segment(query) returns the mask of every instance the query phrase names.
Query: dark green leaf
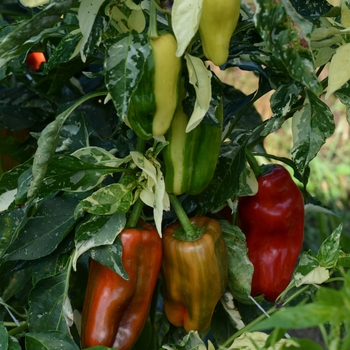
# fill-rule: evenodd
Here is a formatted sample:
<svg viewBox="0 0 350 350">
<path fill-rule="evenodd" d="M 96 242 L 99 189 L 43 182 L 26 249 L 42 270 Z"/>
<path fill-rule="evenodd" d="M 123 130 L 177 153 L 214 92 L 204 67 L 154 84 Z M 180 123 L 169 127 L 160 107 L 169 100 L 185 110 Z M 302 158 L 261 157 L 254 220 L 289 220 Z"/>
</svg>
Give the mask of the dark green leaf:
<svg viewBox="0 0 350 350">
<path fill-rule="evenodd" d="M 1 349 L 3 350 L 7 350 L 8 348 L 8 333 L 6 328 L 3 322 L 0 322 L 0 339 Z"/>
<path fill-rule="evenodd" d="M 122 245 L 120 239 L 117 237 L 114 243 L 109 245 L 105 245 L 92 248 L 88 252 L 91 258 L 97 261 L 103 265 L 108 267 L 112 270 L 117 273 L 122 277 L 127 280 L 129 280 L 129 277 L 123 266 L 122 261 Z"/>
<path fill-rule="evenodd" d="M 329 2 L 322 0 L 290 0 L 291 3 L 298 13 L 304 17 L 310 19 L 316 19 L 327 14 L 328 12 L 332 10 L 332 6 Z"/>
<path fill-rule="evenodd" d="M 342 224 L 336 228 L 336 229 L 322 244 L 318 251 L 317 258 L 319 260 L 320 266 L 330 269 L 334 269 L 337 264 L 338 259 L 339 255 L 340 239 L 341 238 Z"/>
<path fill-rule="evenodd" d="M 47 28 L 52 28 L 55 24 L 61 20 L 62 15 L 69 11 L 75 0 L 56 0 L 44 9 L 36 14 L 28 21 L 24 21 L 13 31 L 4 38 L 0 44 L 0 67 L 3 59 L 5 62 L 15 56 L 28 49 L 28 46 L 24 45 L 27 40 L 29 43 L 32 37 L 42 34 L 43 30 Z"/>
<path fill-rule="evenodd" d="M 25 337 L 25 342 L 26 350 L 79 350 L 79 347 L 75 343 L 73 339 L 68 335 L 64 333 L 57 331 L 42 331 L 39 333 L 27 333 Z"/>
<path fill-rule="evenodd" d="M 51 330 L 55 330 L 70 334 L 69 328 L 72 324 L 72 320 L 73 314 L 68 296 L 68 291 L 71 263 L 71 259 L 69 258 L 65 260 L 65 265 L 61 265 L 58 274 L 38 281 L 30 292 L 28 300 L 29 306 L 29 328 L 30 332 L 39 332 Z"/>
<path fill-rule="evenodd" d="M 246 240 L 244 235 L 238 227 L 232 225 L 226 221 L 220 221 L 223 236 L 226 243 L 228 254 L 228 260 L 229 282 L 228 282 L 230 290 L 236 299 L 242 302 L 245 302 L 249 300 L 251 289 L 252 276 L 254 271 L 254 268 L 248 257 L 248 249 L 246 244 Z"/>
<path fill-rule="evenodd" d="M 8 350 L 20 350 L 22 349 L 17 339 L 13 337 L 9 337 L 8 342 Z"/>
<path fill-rule="evenodd" d="M 4 211 L 0 212 L 0 258 L 5 254 L 8 249 L 18 236 L 21 230 L 28 220 L 27 215 L 30 208 L 28 207 L 23 207 L 21 208 L 16 208 L 12 210 L 8 211 Z"/>
<path fill-rule="evenodd" d="M 117 213 L 111 216 L 88 216 L 84 222 L 80 226 L 76 231 L 75 237 L 76 251 L 73 262 L 73 267 L 75 267 L 76 262 L 80 255 L 92 248 L 100 246 L 113 244 L 115 240 L 125 226 L 126 222 L 125 214 Z"/>
<path fill-rule="evenodd" d="M 43 74 L 47 74 L 50 70 L 59 64 L 64 63 L 70 60 L 73 53 L 82 36 L 81 32 L 78 29 L 77 31 L 73 31 L 69 33 L 63 38 L 50 57 L 44 68 Z"/>
<path fill-rule="evenodd" d="M 74 209 L 78 203 L 77 199 L 57 197 L 43 202 L 39 207 L 37 211 L 28 221 L 21 231 L 17 239 L 16 239 L 3 257 L 4 261 L 15 260 L 32 260 L 40 258 L 49 254 L 55 250 L 58 245 L 72 228 L 76 221 L 74 217 Z"/>
<path fill-rule="evenodd" d="M 300 173 L 304 174 L 311 160 L 315 158 L 320 149 L 325 142 L 327 138 L 333 134 L 335 129 L 333 114 L 327 105 L 311 93 L 307 92 L 307 96 L 305 100 L 303 108 L 293 116 L 293 132 L 294 144 L 291 151 L 292 157 Z"/>
<path fill-rule="evenodd" d="M 107 56 L 105 61 L 106 77 L 106 85 L 108 90 L 111 95 L 119 117 L 123 119 L 126 117 L 130 102 L 131 95 L 136 88 L 142 76 L 144 64 L 151 53 L 151 48 L 148 41 L 148 34 L 139 34 L 132 32 L 134 33 L 128 33 L 112 41 L 106 42 L 107 48 Z"/>
<path fill-rule="evenodd" d="M 311 23 L 306 20 L 299 15 L 287 0 L 280 1 L 268 0 L 257 0 L 257 11 L 255 15 L 256 26 L 258 31 L 274 55 L 283 62 L 289 73 L 292 78 L 302 83 L 317 95 L 321 93 L 323 89 L 316 76 L 314 71 L 312 51 L 311 52 L 309 39 L 313 27 Z"/>
<path fill-rule="evenodd" d="M 239 192 L 239 182 L 240 176 L 246 165 L 245 150 L 245 144 L 248 140 L 247 138 L 239 140 L 239 143 L 234 143 L 228 147 L 226 147 L 220 156 L 216 168 L 213 179 L 206 189 L 198 196 L 200 208 L 199 207 L 200 213 L 204 214 L 212 210 L 217 208 L 228 199 L 233 197 Z"/>
</svg>

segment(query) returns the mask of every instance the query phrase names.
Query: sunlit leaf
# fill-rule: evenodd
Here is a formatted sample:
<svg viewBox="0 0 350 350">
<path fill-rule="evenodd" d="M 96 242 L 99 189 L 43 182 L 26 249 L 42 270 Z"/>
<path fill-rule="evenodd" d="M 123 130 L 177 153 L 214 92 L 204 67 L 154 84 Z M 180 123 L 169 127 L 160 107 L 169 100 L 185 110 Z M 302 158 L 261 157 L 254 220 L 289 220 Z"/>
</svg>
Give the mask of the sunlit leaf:
<svg viewBox="0 0 350 350">
<path fill-rule="evenodd" d="M 177 51 L 175 55 L 179 57 L 183 55 L 187 47 L 194 36 L 197 32 L 199 27 L 200 17 L 201 16 L 203 0 L 188 1 L 186 0 L 174 0 L 172 8 L 172 26 L 178 45 Z"/>
</svg>

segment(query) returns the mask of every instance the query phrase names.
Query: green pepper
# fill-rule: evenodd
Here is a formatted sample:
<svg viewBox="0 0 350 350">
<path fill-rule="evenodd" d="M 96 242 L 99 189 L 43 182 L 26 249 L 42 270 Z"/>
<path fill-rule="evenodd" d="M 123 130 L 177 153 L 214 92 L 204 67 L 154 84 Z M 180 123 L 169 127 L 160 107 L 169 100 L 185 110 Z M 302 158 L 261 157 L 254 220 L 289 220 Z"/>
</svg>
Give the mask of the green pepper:
<svg viewBox="0 0 350 350">
<path fill-rule="evenodd" d="M 237 25 L 240 12 L 240 0 L 204 0 L 202 10 L 199 29 L 204 55 L 216 65 L 220 66 L 226 62 L 228 57 L 230 41 L 232 35 Z"/>
<path fill-rule="evenodd" d="M 153 292 L 158 278 L 162 260 L 162 241 L 155 227 L 149 223 L 140 222 L 141 229 L 131 228 L 125 229 L 119 234 L 123 246 L 122 261 L 124 267 L 129 276 L 129 280 L 125 280 L 118 274 L 94 260 L 90 260 L 88 283 L 84 303 L 82 315 L 82 331 L 81 340 L 83 348 L 101 345 L 116 348 L 120 350 L 130 350 L 139 337 L 146 323 Z"/>
<path fill-rule="evenodd" d="M 177 45 L 176 40 L 172 34 L 168 33 L 150 40 L 152 51 L 144 65 L 143 75 L 131 97 L 130 103 L 127 116 L 127 121 L 138 137 L 145 139 L 150 139 L 154 136 L 160 136 L 165 134 L 170 125 L 177 107 L 179 86 L 181 71 L 181 58 L 175 56 Z"/>
<path fill-rule="evenodd" d="M 201 236 L 193 241 L 184 241 L 177 238 L 176 233 L 182 227 L 179 222 L 168 226 L 163 233 L 163 261 L 161 270 L 164 288 L 163 293 L 164 311 L 170 323 L 177 327 L 184 327 L 185 331 L 195 330 L 202 332 L 209 328 L 214 309 L 226 287 L 228 279 L 227 254 L 226 245 L 222 235 L 220 225 L 216 220 L 206 217 L 194 217 L 189 220 L 197 228 L 204 230 Z"/>
<path fill-rule="evenodd" d="M 202 122 L 194 129 L 186 134 L 186 128 L 189 118 L 183 110 L 181 99 L 179 105 L 169 129 L 165 136 L 166 140 L 170 143 L 163 149 L 163 154 L 165 166 L 165 180 L 166 192 L 178 195 L 185 193 L 195 195 L 203 191 L 213 178 L 214 173 L 218 159 L 221 145 L 222 129 L 218 126 L 206 124 Z M 219 124 L 222 125 L 223 119 L 223 106 L 221 101 L 215 111 L 215 116 Z M 181 90 L 182 98 L 186 94 L 182 86 Z"/>
</svg>

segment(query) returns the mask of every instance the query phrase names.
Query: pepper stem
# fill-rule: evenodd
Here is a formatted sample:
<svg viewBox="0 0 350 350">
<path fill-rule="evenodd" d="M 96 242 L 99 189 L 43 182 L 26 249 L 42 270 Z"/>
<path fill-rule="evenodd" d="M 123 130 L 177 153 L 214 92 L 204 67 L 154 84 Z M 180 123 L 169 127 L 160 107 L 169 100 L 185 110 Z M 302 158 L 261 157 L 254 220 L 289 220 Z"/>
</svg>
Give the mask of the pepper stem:
<svg viewBox="0 0 350 350">
<path fill-rule="evenodd" d="M 157 24 L 157 9 L 155 4 L 154 1 L 151 0 L 150 3 L 150 20 L 149 24 L 148 33 L 149 38 L 156 38 L 158 37 Z"/>
<path fill-rule="evenodd" d="M 260 167 L 256 159 L 250 150 L 246 148 L 246 152 L 245 150 L 247 160 L 256 177 L 258 177 L 260 176 L 262 172 Z"/>
<path fill-rule="evenodd" d="M 177 217 L 181 224 L 181 230 L 175 232 L 174 235 L 177 238 L 184 241 L 193 241 L 198 239 L 202 234 L 202 230 L 198 230 L 195 228 L 197 227 L 192 224 L 182 206 L 178 199 L 175 195 L 171 194 L 169 194 L 170 201 L 173 207 Z"/>
</svg>

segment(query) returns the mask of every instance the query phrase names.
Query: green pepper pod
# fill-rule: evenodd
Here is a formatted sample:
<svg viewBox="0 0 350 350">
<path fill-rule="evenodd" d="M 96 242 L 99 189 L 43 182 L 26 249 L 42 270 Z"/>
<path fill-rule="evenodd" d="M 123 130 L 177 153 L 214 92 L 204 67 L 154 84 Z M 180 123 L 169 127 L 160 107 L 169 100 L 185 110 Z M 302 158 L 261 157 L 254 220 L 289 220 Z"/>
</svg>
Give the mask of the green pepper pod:
<svg viewBox="0 0 350 350">
<path fill-rule="evenodd" d="M 186 128 L 189 118 L 183 110 L 181 100 L 169 129 L 165 137 L 169 144 L 164 148 L 163 152 L 165 167 L 165 180 L 166 192 L 178 195 L 185 193 L 193 195 L 201 193 L 210 182 L 212 180 L 218 159 L 220 150 L 222 131 L 221 127 L 205 124 L 202 122 L 194 129 L 186 134 Z M 221 101 L 215 112 L 215 116 L 219 124 L 222 125 L 223 119 L 223 106 Z M 184 90 L 182 92 L 184 97 Z"/>
<path fill-rule="evenodd" d="M 131 97 L 127 118 L 128 122 L 139 138 L 149 139 L 155 136 L 160 136 L 165 134 L 169 127 L 177 107 L 178 95 L 181 72 L 181 58 L 175 56 L 177 45 L 176 40 L 172 34 L 168 33 L 159 37 L 150 39 L 150 44 L 152 48 L 152 52 L 145 63 L 143 74 L 136 88 Z"/>
</svg>

